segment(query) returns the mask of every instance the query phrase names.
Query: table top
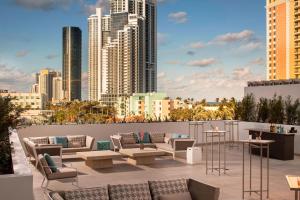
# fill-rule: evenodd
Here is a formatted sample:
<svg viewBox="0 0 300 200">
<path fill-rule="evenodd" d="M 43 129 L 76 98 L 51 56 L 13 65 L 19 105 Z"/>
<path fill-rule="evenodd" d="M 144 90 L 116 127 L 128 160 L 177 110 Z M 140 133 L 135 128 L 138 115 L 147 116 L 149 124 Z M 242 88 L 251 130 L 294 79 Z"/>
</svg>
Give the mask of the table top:
<svg viewBox="0 0 300 200">
<path fill-rule="evenodd" d="M 86 160 L 100 160 L 116 158 L 120 158 L 123 156 L 120 153 L 109 150 L 104 150 L 106 151 L 95 151 L 79 152 L 75 153 L 82 158 Z"/>
<path fill-rule="evenodd" d="M 142 150 L 139 148 L 133 148 L 131 149 L 120 149 L 120 153 L 131 157 L 141 157 L 154 156 L 158 156 L 165 155 L 165 152 L 158 150 L 157 150 L 153 148 L 145 148 Z"/>
<path fill-rule="evenodd" d="M 300 179 L 299 175 L 298 177 L 296 176 L 286 175 L 286 177 L 288 184 L 290 188 L 290 190 L 300 190 Z M 299 183 L 298 181 L 299 179 Z"/>
<path fill-rule="evenodd" d="M 269 144 L 275 142 L 274 140 L 260 140 L 252 139 L 250 140 L 240 140 L 239 142 L 245 143 L 256 144 Z"/>
</svg>

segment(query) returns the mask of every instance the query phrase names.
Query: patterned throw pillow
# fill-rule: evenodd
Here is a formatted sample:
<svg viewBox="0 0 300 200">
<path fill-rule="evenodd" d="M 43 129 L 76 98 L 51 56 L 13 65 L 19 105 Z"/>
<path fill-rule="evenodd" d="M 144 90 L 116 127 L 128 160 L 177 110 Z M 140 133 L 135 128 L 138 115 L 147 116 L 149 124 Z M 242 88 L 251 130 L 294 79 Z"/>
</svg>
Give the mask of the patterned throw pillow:
<svg viewBox="0 0 300 200">
<path fill-rule="evenodd" d="M 68 140 L 68 144 L 72 146 L 71 144 L 77 142 L 79 142 L 81 146 L 79 147 L 85 147 L 86 145 L 86 136 L 82 135 L 78 135 L 74 136 L 67 136 Z"/>
<path fill-rule="evenodd" d="M 148 184 L 146 183 L 142 183 L 144 184 L 131 184 L 113 185 L 109 185 L 109 190 L 110 200 L 151 200 L 151 196 Z"/>
<path fill-rule="evenodd" d="M 149 185 L 150 187 L 151 193 L 153 200 L 159 200 L 159 197 L 163 195 L 181 193 L 188 192 L 187 181 L 184 179 L 175 179 L 177 180 L 172 180 L 154 181 L 149 181 Z"/>
<path fill-rule="evenodd" d="M 64 197 L 65 195 L 65 200 L 109 200 L 109 197 L 107 187 L 98 187 L 96 188 L 82 189 L 71 191 L 66 191 Z"/>
<path fill-rule="evenodd" d="M 122 144 L 136 144 L 136 139 L 133 132 L 131 133 L 120 133 L 119 135 L 121 136 L 121 140 Z"/>
<path fill-rule="evenodd" d="M 151 142 L 154 143 L 164 143 L 165 141 L 164 142 L 165 133 L 152 133 L 150 134 Z"/>
<path fill-rule="evenodd" d="M 29 140 L 36 144 L 49 144 L 49 140 L 48 137 L 30 137 Z"/>
</svg>

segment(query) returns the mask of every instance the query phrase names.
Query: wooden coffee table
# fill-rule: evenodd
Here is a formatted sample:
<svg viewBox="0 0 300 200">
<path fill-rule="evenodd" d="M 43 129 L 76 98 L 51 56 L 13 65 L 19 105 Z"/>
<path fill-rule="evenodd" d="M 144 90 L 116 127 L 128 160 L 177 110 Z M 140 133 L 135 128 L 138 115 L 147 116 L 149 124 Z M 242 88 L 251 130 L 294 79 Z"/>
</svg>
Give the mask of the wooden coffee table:
<svg viewBox="0 0 300 200">
<path fill-rule="evenodd" d="M 299 199 L 300 183 L 299 185 L 298 180 L 300 180 L 300 177 L 296 176 L 292 176 L 288 175 L 286 177 L 288 184 L 290 188 L 290 190 L 294 191 L 295 193 L 295 200 L 299 200 Z"/>
<path fill-rule="evenodd" d="M 85 160 L 85 164 L 90 167 L 96 169 L 109 168 L 113 167 L 113 159 L 123 158 L 122 157 L 122 155 L 120 153 L 108 150 L 104 151 L 93 151 L 81 152 L 77 152 L 77 155 L 81 157 L 81 158 Z"/>
<path fill-rule="evenodd" d="M 131 164 L 136 165 L 146 165 L 153 164 L 155 161 L 155 157 L 165 155 L 165 152 L 151 148 L 146 148 L 142 150 L 138 148 L 134 148 L 132 149 L 120 149 L 120 153 L 128 157 L 127 161 Z"/>
</svg>

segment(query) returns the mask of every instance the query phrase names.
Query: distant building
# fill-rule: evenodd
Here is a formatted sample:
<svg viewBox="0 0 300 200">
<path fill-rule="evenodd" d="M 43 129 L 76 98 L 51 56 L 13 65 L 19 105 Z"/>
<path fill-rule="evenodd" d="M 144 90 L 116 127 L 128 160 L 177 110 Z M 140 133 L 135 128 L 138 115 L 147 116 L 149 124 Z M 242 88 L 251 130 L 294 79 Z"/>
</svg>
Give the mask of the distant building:
<svg viewBox="0 0 300 200">
<path fill-rule="evenodd" d="M 39 93 L 39 84 L 36 83 L 32 85 L 31 89 L 31 93 Z"/>
<path fill-rule="evenodd" d="M 39 86 L 37 91 L 37 88 L 32 88 L 32 93 L 34 90 L 34 93 L 40 93 L 46 96 L 47 101 L 51 102 L 53 97 L 53 79 L 60 76 L 60 73 L 53 70 L 47 69 L 42 69 L 38 74 L 38 84 Z"/>
<path fill-rule="evenodd" d="M 64 97 L 63 98 L 62 82 L 62 77 L 55 77 L 53 80 L 53 90 L 52 103 L 58 103 L 62 101 L 63 101 Z"/>
<path fill-rule="evenodd" d="M 293 100 L 300 99 L 300 80 L 281 80 L 277 81 L 264 81 L 248 82 L 248 86 L 244 88 L 244 94 L 245 96 L 251 94 L 253 94 L 257 102 L 260 98 L 265 98 L 269 99 L 273 98 L 276 93 L 277 96 L 281 96 L 284 98 L 289 97 L 290 95 Z"/>
<path fill-rule="evenodd" d="M 46 97 L 44 94 L 38 93 L 21 93 L 4 91 L 0 91 L 0 96 L 3 97 L 11 97 L 12 99 L 12 101 L 11 101 L 14 105 L 19 106 L 22 108 L 35 109 L 40 110 L 45 108 L 47 101 Z"/>
<path fill-rule="evenodd" d="M 63 71 L 62 78 L 63 84 L 64 98 L 68 101 L 81 100 L 81 74 L 82 68 L 81 70 L 82 59 L 81 55 L 82 47 L 82 33 L 79 27 L 63 27 Z"/>
<path fill-rule="evenodd" d="M 300 39 L 299 41 L 300 29 L 299 23 L 300 17 L 300 9 L 298 1 L 282 0 L 266 0 L 266 33 L 267 41 L 266 45 L 267 55 L 267 80 L 280 80 L 300 78 Z"/>
<path fill-rule="evenodd" d="M 101 8 L 97 8 L 96 13 L 88 17 L 88 32 L 89 36 L 88 55 L 89 86 L 88 93 L 89 100 L 96 101 L 100 101 L 107 105 L 113 105 L 118 101 L 118 97 L 130 96 L 135 93 L 157 92 L 157 24 L 156 17 L 157 13 L 155 0 L 110 0 L 110 15 L 103 15 Z"/>
</svg>

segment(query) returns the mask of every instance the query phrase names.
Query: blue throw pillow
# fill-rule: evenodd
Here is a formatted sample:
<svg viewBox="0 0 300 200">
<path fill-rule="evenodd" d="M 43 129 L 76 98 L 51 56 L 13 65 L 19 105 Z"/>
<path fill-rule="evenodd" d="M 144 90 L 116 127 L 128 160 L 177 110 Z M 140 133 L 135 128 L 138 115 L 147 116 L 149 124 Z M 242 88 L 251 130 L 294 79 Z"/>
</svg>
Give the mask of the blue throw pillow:
<svg viewBox="0 0 300 200">
<path fill-rule="evenodd" d="M 49 154 L 45 153 L 44 156 L 45 159 L 49 167 L 53 173 L 57 172 L 57 167 L 54 161 Z"/>
<path fill-rule="evenodd" d="M 61 136 L 56 136 L 54 142 L 55 140 L 55 144 L 60 144 L 64 147 L 62 148 L 68 148 L 68 141 L 67 137 Z"/>
<path fill-rule="evenodd" d="M 175 133 L 173 133 L 171 137 L 173 139 L 177 139 L 181 138 L 181 134 Z"/>
<path fill-rule="evenodd" d="M 182 139 L 189 139 L 191 137 L 189 135 L 183 134 L 181 136 Z"/>
<path fill-rule="evenodd" d="M 142 141 L 141 138 L 141 133 L 139 133 L 139 137 L 140 143 L 150 143 L 150 136 L 149 132 L 144 132 L 144 137 Z"/>
</svg>

